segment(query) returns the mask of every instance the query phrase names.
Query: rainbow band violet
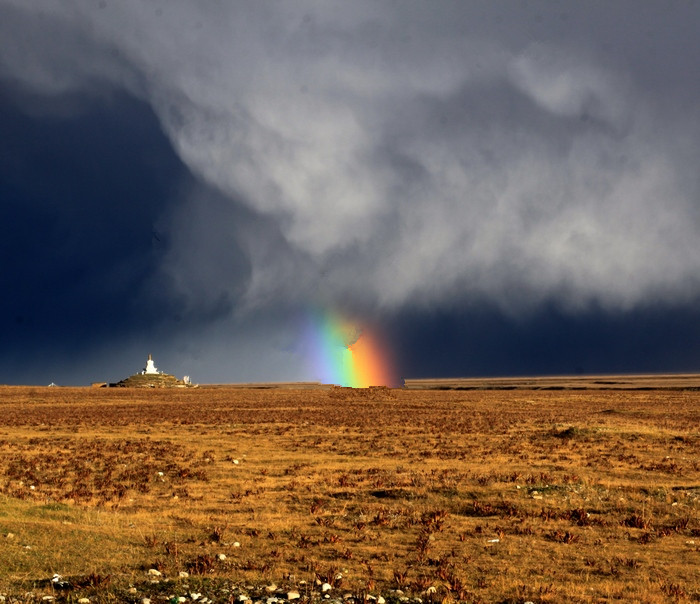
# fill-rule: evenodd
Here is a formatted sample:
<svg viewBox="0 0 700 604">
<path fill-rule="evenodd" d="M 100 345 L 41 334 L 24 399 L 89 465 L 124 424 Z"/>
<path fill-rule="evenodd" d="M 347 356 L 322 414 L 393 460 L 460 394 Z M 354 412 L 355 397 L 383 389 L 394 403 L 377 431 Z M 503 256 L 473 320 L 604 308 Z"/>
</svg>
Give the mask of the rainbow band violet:
<svg viewBox="0 0 700 604">
<path fill-rule="evenodd" d="M 311 315 L 309 336 L 313 369 L 314 374 L 324 383 L 359 388 L 374 386 L 397 386 L 398 382 L 386 347 L 377 335 L 366 328 L 358 329 L 356 325 L 344 318 L 339 313 L 322 312 Z"/>
</svg>

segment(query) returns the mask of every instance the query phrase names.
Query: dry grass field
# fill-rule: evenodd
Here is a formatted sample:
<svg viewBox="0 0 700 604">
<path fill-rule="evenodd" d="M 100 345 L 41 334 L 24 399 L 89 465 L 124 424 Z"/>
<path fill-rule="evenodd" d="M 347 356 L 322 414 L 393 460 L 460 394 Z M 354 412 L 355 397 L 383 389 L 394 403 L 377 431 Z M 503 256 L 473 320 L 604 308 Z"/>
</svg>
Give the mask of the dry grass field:
<svg viewBox="0 0 700 604">
<path fill-rule="evenodd" d="M 229 602 L 340 601 L 399 602 L 700 602 L 700 395 L 697 376 L 680 384 L 659 379 L 625 384 L 533 383 L 409 383 L 407 389 L 222 388 L 178 390 L 0 387 L 0 602 Z"/>
</svg>

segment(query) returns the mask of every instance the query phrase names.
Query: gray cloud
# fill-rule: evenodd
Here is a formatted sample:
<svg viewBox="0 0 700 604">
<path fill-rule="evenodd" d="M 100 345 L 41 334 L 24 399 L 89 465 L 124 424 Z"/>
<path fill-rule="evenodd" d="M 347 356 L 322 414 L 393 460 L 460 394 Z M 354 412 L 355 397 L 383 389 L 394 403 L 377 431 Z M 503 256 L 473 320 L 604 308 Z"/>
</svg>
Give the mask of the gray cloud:
<svg viewBox="0 0 700 604">
<path fill-rule="evenodd" d="M 697 69 L 699 6 L 691 3 L 607 3 L 313 2 L 52 2 L 4 1 L 0 4 L 0 76 L 5 82 L 53 97 L 124 89 L 151 104 L 179 156 L 203 184 L 188 192 L 179 210 L 163 219 L 173 239 L 161 267 L 162 283 L 193 312 L 228 313 L 236 305 L 245 308 L 310 301 L 390 308 L 458 299 L 488 301 L 514 313 L 553 300 L 572 312 L 596 304 L 613 309 L 627 309 L 648 303 L 689 301 L 700 293 L 699 185 L 696 166 L 700 143 Z"/>
</svg>

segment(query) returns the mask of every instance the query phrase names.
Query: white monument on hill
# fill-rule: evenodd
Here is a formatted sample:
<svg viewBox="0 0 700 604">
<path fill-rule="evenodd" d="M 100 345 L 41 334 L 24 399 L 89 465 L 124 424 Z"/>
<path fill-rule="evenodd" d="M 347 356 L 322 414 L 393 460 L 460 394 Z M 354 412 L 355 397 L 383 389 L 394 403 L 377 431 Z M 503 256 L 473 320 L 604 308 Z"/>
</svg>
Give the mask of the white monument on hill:
<svg viewBox="0 0 700 604">
<path fill-rule="evenodd" d="M 157 374 L 159 373 L 153 362 L 151 353 L 150 355 L 149 353 L 146 366 L 142 373 L 145 374 Z"/>
</svg>

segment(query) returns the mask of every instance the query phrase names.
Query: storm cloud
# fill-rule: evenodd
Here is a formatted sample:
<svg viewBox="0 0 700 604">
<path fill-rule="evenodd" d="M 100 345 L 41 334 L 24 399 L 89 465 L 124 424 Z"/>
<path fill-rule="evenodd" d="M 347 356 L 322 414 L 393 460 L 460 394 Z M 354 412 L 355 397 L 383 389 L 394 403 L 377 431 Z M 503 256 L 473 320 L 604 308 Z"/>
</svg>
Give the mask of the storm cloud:
<svg viewBox="0 0 700 604">
<path fill-rule="evenodd" d="M 593 313 L 637 313 L 693 305 L 700 293 L 700 177 L 700 93 L 698 80 L 700 5 L 686 2 L 401 2 L 145 2 L 4 0 L 0 4 L 0 80 L 7 99 L 32 120 L 82 120 L 96 105 L 127 99 L 151 114 L 170 144 L 171 187 L 142 220 L 154 234 L 146 257 L 148 277 L 133 288 L 133 300 L 156 305 L 193 328 L 250 317 L 283 317 L 313 303 L 384 317 L 401 334 L 404 325 L 419 322 L 415 314 L 486 308 L 515 322 L 551 311 L 574 322 Z M 128 215 L 134 211 L 127 196 L 96 195 L 92 211 Z M 415 336 L 396 336 L 405 346 Z"/>
</svg>

